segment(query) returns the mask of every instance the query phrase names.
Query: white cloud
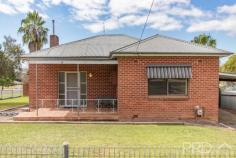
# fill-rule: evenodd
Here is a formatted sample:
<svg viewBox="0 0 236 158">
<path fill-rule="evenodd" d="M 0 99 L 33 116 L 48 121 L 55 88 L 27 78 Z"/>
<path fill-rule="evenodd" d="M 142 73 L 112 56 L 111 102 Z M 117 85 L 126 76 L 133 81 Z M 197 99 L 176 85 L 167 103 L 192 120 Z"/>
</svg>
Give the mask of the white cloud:
<svg viewBox="0 0 236 158">
<path fill-rule="evenodd" d="M 225 5 L 218 7 L 217 11 L 220 13 L 236 14 L 236 4 L 232 5 L 228 6 L 230 5 Z"/>
<path fill-rule="evenodd" d="M 158 13 L 156 14 L 155 14 L 149 18 L 150 27 L 156 29 L 158 29 L 162 31 L 168 31 L 181 29 L 183 27 L 181 23 L 181 21 L 175 19 L 175 18 L 165 15 L 167 14 L 162 14 Z"/>
<path fill-rule="evenodd" d="M 46 12 L 51 6 L 66 5 L 68 8 L 71 19 L 81 22 L 84 28 L 92 32 L 102 32 L 105 24 L 105 30 L 112 30 L 125 27 L 134 26 L 142 26 L 145 22 L 152 0 L 42 0 L 38 1 L 32 0 L 0 0 L 0 12 L 6 14 L 10 14 L 25 13 L 34 9 L 38 9 L 41 16 L 46 19 L 49 18 Z M 209 31 L 222 31 L 232 35 L 236 34 L 235 27 L 236 29 L 236 4 L 232 5 L 223 5 L 211 10 L 204 10 L 199 8 L 192 3 L 191 0 L 155 0 L 150 17 L 149 18 L 147 28 L 150 28 L 163 31 L 171 31 L 185 28 L 187 32 Z"/>
<path fill-rule="evenodd" d="M 39 15 L 45 20 L 49 18 L 49 16 L 47 14 L 39 12 Z"/>
<path fill-rule="evenodd" d="M 104 31 L 105 28 L 105 31 L 111 30 L 119 28 L 119 20 L 117 19 L 109 19 L 105 21 L 103 22 L 104 21 L 100 21 L 92 23 L 88 23 L 84 25 L 84 29 L 85 28 L 90 31 L 96 33 L 96 32 L 100 32 Z"/>
<path fill-rule="evenodd" d="M 8 0 L 9 3 L 13 6 L 14 6 L 14 7 L 18 12 L 22 13 L 26 13 L 32 10 L 31 8 L 31 4 L 35 3 L 34 2 L 34 0 Z"/>
<path fill-rule="evenodd" d="M 168 16 L 165 14 L 160 13 L 156 13 L 151 15 L 148 21 L 149 28 L 150 27 L 154 29 L 158 29 L 164 31 L 168 31 L 172 30 L 181 29 L 182 27 L 182 26 L 181 22 L 173 18 Z M 142 25 L 144 24 L 146 20 L 146 16 L 134 15 L 127 15 L 129 16 L 125 16 L 121 18 L 120 18 L 119 22 L 123 25 L 128 26 L 135 26 Z"/>
<path fill-rule="evenodd" d="M 146 14 L 147 9 L 148 11 L 153 0 L 110 0 L 109 7 L 110 12 L 112 15 L 113 16 L 120 16 L 133 13 L 137 14 L 143 12 L 141 11 L 145 11 Z M 171 5 L 176 4 L 183 4 L 187 5 L 190 4 L 190 0 L 155 0 L 154 3 L 152 11 L 153 10 L 162 10 L 167 8 Z"/>
<path fill-rule="evenodd" d="M 144 16 L 131 14 L 131 15 L 124 16 L 119 19 L 119 22 L 123 25 L 127 25 L 125 26 L 130 25 L 131 25 L 135 26 L 144 24 L 146 19 Z"/>
<path fill-rule="evenodd" d="M 205 20 L 196 20 L 190 24 L 191 25 L 187 28 L 187 32 L 204 32 L 219 31 L 224 32 L 231 36 L 232 36 L 236 35 L 236 4 L 232 5 L 227 5 L 219 6 L 216 11 L 214 17 L 203 19 Z"/>
<path fill-rule="evenodd" d="M 59 5 L 64 4 L 70 7 L 73 19 L 80 21 L 84 23 L 84 28 L 90 31 L 95 32 L 99 32 L 103 31 L 103 22 L 105 25 L 106 30 L 111 30 L 127 26 L 142 26 L 146 19 L 147 13 L 153 0 L 43 0 L 44 3 L 49 7 L 53 5 Z M 196 17 L 203 16 L 203 12 L 199 9 L 191 5 L 191 0 L 155 0 L 150 17 L 148 23 L 148 27 L 165 31 L 180 29 L 183 27 L 182 22 L 179 18 L 187 17 Z"/>
<path fill-rule="evenodd" d="M 7 4 L 0 3 L 0 12 L 4 13 L 5 14 L 16 14 L 16 10 L 14 8 Z"/>
<path fill-rule="evenodd" d="M 34 2 L 34 0 L 3 0 L 5 1 L 1 0 L 0 1 L 0 12 L 1 12 L 5 14 L 13 14 L 22 13 L 26 13 L 32 10 L 31 7 L 31 6 Z"/>
<path fill-rule="evenodd" d="M 43 0 L 43 1 L 47 6 L 64 4 L 70 7 L 72 7 L 71 8 L 74 20 L 87 21 L 99 20 L 99 17 L 105 14 L 106 12 L 104 9 L 107 2 L 107 0 Z"/>
<path fill-rule="evenodd" d="M 225 32 L 229 35 L 236 35 L 236 15 L 232 15 L 230 16 L 218 19 L 209 20 L 197 22 L 193 23 L 187 30 L 189 32 L 198 32 L 215 31 L 221 31 Z"/>
<path fill-rule="evenodd" d="M 167 14 L 174 15 L 174 16 L 187 17 L 202 17 L 207 15 L 207 13 L 205 13 L 201 10 L 193 6 L 191 6 L 187 8 L 181 7 L 174 7 L 167 10 L 166 9 L 167 13 Z"/>
</svg>

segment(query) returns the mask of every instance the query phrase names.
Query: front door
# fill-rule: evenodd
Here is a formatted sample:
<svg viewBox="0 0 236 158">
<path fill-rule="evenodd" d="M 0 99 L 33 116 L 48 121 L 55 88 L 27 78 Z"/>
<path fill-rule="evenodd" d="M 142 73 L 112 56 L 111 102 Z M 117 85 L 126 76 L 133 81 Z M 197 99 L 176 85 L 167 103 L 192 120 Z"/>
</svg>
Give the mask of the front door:
<svg viewBox="0 0 236 158">
<path fill-rule="evenodd" d="M 68 107 L 78 107 L 80 102 L 79 103 L 80 95 L 80 73 L 74 72 L 67 72 L 66 75 L 66 102 L 65 106 Z"/>
</svg>

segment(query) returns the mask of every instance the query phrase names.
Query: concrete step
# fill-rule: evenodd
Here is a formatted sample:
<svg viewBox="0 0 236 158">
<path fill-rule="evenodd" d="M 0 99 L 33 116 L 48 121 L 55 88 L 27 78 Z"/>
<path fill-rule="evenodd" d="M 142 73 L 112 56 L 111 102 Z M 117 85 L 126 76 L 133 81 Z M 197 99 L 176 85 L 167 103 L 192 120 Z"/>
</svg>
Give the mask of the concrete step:
<svg viewBox="0 0 236 158">
<path fill-rule="evenodd" d="M 118 121 L 119 118 L 117 113 L 79 113 L 78 118 L 79 120 L 90 121 Z"/>
</svg>

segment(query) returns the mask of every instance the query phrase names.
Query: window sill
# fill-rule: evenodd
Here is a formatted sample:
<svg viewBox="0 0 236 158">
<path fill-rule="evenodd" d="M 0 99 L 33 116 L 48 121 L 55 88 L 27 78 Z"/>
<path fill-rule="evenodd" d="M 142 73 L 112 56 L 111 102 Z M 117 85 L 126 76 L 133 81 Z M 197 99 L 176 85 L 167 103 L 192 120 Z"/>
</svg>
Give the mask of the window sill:
<svg viewBox="0 0 236 158">
<path fill-rule="evenodd" d="M 151 95 L 147 97 L 149 98 L 147 99 L 151 99 L 166 100 L 181 100 L 179 101 L 183 100 L 187 100 L 191 97 L 187 96 L 165 96 L 155 95 Z"/>
</svg>

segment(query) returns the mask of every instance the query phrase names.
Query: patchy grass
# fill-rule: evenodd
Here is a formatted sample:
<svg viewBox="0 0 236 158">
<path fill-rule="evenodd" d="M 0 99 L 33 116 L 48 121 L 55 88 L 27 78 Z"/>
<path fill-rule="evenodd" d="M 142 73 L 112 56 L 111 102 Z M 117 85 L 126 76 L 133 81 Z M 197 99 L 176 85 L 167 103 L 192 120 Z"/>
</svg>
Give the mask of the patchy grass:
<svg viewBox="0 0 236 158">
<path fill-rule="evenodd" d="M 2 100 L 0 100 L 0 110 L 11 108 L 20 106 L 27 105 L 29 101 L 28 97 L 17 97 L 19 98 L 14 98 Z"/>
<path fill-rule="evenodd" d="M 236 132 L 222 128 L 212 127 L 187 126 L 181 125 L 106 125 L 84 124 L 0 124 L 0 141 L 2 145 L 7 143 L 14 144 L 53 144 L 60 145 L 65 141 L 74 146 L 107 146 L 105 145 L 114 146 L 131 146 L 148 145 L 152 146 L 157 145 L 181 145 L 188 142 L 206 142 L 214 144 L 228 143 L 229 144 L 236 144 Z"/>
</svg>

